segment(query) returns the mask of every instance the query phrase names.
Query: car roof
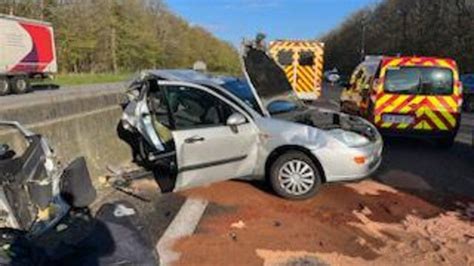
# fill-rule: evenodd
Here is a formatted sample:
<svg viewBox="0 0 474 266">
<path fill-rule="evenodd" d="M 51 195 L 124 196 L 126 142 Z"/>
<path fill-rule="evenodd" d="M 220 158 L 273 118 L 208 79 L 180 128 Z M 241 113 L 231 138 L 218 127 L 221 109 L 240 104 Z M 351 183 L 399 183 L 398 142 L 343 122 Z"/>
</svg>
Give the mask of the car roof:
<svg viewBox="0 0 474 266">
<path fill-rule="evenodd" d="M 147 73 L 156 77 L 160 79 L 172 81 L 177 81 L 208 85 L 215 85 L 220 86 L 226 83 L 237 79 L 236 77 L 220 75 L 216 75 L 197 71 L 190 69 L 160 69 L 158 70 L 146 70 Z"/>
</svg>

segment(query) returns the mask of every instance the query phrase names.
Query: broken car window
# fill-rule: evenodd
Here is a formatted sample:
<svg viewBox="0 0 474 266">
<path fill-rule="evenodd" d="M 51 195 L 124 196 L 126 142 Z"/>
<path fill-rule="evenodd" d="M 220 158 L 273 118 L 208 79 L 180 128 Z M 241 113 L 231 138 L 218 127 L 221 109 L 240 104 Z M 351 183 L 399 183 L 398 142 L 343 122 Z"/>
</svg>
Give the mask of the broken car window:
<svg viewBox="0 0 474 266">
<path fill-rule="evenodd" d="M 178 130 L 205 127 L 225 125 L 228 117 L 234 112 L 230 106 L 211 94 L 197 89 L 180 86 L 171 86 L 166 88 L 166 97 L 168 101 L 169 107 L 174 123 L 174 128 Z"/>
<path fill-rule="evenodd" d="M 155 89 L 153 86 L 149 94 L 148 101 L 149 108 L 151 112 L 160 123 L 169 128 L 171 128 L 171 122 L 169 118 L 168 109 L 167 103 L 161 90 L 160 91 L 158 87 L 157 84 Z"/>
</svg>

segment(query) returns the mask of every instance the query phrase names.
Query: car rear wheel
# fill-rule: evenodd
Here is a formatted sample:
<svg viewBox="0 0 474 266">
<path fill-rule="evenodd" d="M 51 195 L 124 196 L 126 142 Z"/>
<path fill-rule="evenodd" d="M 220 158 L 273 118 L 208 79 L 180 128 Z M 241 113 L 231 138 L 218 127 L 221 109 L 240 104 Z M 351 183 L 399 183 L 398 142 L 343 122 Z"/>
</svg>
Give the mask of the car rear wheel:
<svg viewBox="0 0 474 266">
<path fill-rule="evenodd" d="M 317 194 L 322 183 L 321 174 L 313 161 L 304 153 L 296 151 L 292 151 L 284 154 L 277 158 L 271 167 L 269 178 L 274 191 L 280 196 L 288 199 L 301 200 L 310 198 Z"/>
<path fill-rule="evenodd" d="M 8 79 L 5 77 L 0 77 L 0 96 L 2 96 L 8 94 L 10 90 L 10 85 Z"/>
<path fill-rule="evenodd" d="M 28 78 L 23 76 L 18 76 L 20 77 L 15 77 L 11 79 L 11 88 L 14 93 L 19 94 L 27 93 L 30 89 L 30 83 Z"/>
</svg>

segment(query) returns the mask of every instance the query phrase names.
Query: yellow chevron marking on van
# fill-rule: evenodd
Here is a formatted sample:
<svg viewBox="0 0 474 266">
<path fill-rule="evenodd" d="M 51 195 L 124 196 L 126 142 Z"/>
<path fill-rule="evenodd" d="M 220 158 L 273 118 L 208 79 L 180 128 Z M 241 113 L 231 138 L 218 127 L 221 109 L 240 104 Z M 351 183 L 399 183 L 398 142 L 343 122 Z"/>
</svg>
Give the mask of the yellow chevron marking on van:
<svg viewBox="0 0 474 266">
<path fill-rule="evenodd" d="M 446 125 L 441 121 L 431 109 L 427 108 L 426 107 L 425 112 L 430 119 L 437 127 L 438 128 L 442 130 L 446 130 L 448 129 Z"/>
<path fill-rule="evenodd" d="M 391 112 L 397 108 L 400 105 L 404 102 L 409 98 L 409 96 L 401 95 L 399 96 L 398 96 L 396 100 L 391 103 L 390 105 L 386 107 L 384 111 L 387 112 Z"/>
<path fill-rule="evenodd" d="M 376 103 L 376 109 L 380 107 L 388 101 L 391 97 L 391 95 L 386 94 L 384 95 L 383 95 L 381 99 L 379 99 Z"/>
</svg>

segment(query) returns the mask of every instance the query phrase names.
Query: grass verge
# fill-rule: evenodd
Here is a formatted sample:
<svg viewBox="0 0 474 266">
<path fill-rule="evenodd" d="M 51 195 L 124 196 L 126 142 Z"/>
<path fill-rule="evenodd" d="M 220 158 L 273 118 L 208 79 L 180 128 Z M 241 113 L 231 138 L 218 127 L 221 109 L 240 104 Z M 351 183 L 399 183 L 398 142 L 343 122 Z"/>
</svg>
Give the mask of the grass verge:
<svg viewBox="0 0 474 266">
<path fill-rule="evenodd" d="M 133 74 L 129 73 L 120 73 L 116 74 L 110 73 L 83 73 L 79 74 L 61 74 L 55 75 L 53 80 L 44 80 L 38 84 L 45 83 L 53 83 L 60 86 L 82 85 L 87 84 L 93 84 L 108 83 L 126 81 L 130 80 Z"/>
</svg>

